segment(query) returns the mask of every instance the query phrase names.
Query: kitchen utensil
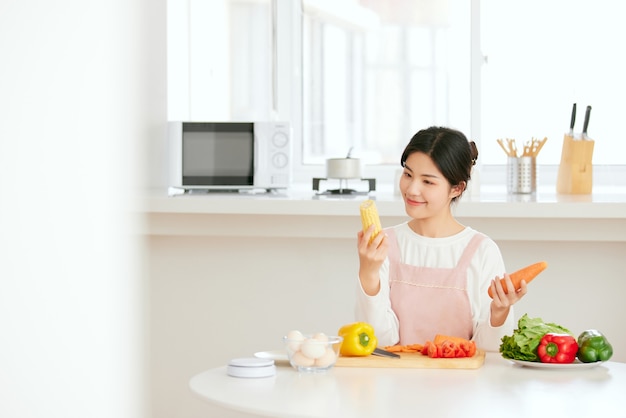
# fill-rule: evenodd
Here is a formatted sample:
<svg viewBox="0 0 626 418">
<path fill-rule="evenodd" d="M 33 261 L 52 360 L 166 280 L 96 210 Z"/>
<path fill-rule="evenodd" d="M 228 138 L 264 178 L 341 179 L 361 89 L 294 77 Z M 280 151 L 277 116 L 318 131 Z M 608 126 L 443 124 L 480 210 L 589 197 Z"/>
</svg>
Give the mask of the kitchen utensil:
<svg viewBox="0 0 626 418">
<path fill-rule="evenodd" d="M 521 157 L 509 157 L 507 161 L 507 193 L 512 194 L 530 194 L 536 192 L 536 158 L 533 156 L 523 156 Z"/>
<path fill-rule="evenodd" d="M 399 359 L 400 357 L 400 355 L 396 353 L 391 352 L 383 349 L 377 348 L 376 348 L 372 354 L 375 355 L 384 357 L 395 358 Z"/>
<path fill-rule="evenodd" d="M 592 110 L 591 106 L 587 106 L 585 116 L 583 127 L 582 135 L 582 139 L 588 139 L 587 133 L 590 116 L 591 108 Z"/>
<path fill-rule="evenodd" d="M 595 141 L 589 138 L 583 133 L 584 140 L 576 140 L 571 136 L 566 134 L 564 137 L 560 163 L 557 178 L 557 192 L 564 194 L 589 194 L 592 192 L 593 178 L 593 169 L 592 160 Z"/>
<path fill-rule="evenodd" d="M 360 159 L 351 157 L 353 147 L 350 148 L 345 158 L 331 158 L 326 161 L 326 176 L 327 178 L 343 180 L 346 179 L 359 179 L 361 176 L 361 164 Z"/>
<path fill-rule="evenodd" d="M 516 144 L 515 139 L 511 139 L 507 138 L 506 141 L 506 146 L 501 138 L 496 140 L 500 147 L 501 147 L 508 157 L 517 157 L 517 148 Z"/>
<path fill-rule="evenodd" d="M 536 157 L 543 146 L 547 140 L 547 137 L 540 141 L 536 138 L 532 138 L 532 140 L 526 142 L 523 148 L 523 152 L 522 157 Z"/>
<path fill-rule="evenodd" d="M 442 369 L 478 369 L 484 364 L 485 358 L 485 352 L 482 350 L 477 350 L 476 354 L 472 357 L 456 358 L 432 358 L 420 353 L 399 353 L 401 359 L 380 356 L 350 357 L 346 357 L 340 356 L 335 364 L 335 367 L 396 368 L 419 368 Z"/>
<path fill-rule="evenodd" d="M 361 163 L 359 159 L 355 158 L 332 158 L 326 160 L 326 178 L 337 179 L 361 179 Z"/>
<path fill-rule="evenodd" d="M 504 144 L 504 141 L 501 139 L 497 139 L 497 142 L 502 149 L 507 155 L 507 156 L 511 156 L 510 151 Z"/>
<path fill-rule="evenodd" d="M 572 109 L 572 111 L 570 125 L 569 135 L 573 137 L 574 135 L 574 128 L 576 117 L 576 111 L 577 107 L 576 103 L 574 103 Z"/>
<path fill-rule="evenodd" d="M 510 153 L 509 155 L 512 157 L 517 157 L 517 146 L 515 140 L 516 139 L 507 139 L 507 142 Z"/>
<path fill-rule="evenodd" d="M 544 145 L 547 141 L 547 137 L 543 137 L 545 138 L 543 139 L 536 144 L 536 149 L 533 149 L 532 152 L 533 156 L 535 156 L 536 157 L 541 150 Z"/>
</svg>

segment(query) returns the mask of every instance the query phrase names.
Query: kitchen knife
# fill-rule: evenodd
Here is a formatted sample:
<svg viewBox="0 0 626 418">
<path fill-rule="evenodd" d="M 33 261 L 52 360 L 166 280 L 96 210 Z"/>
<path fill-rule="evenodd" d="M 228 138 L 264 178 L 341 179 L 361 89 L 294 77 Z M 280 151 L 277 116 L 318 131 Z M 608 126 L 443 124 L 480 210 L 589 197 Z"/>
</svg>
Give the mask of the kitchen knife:
<svg viewBox="0 0 626 418">
<path fill-rule="evenodd" d="M 399 354 L 395 353 L 385 350 L 378 348 L 376 348 L 373 352 L 372 354 L 374 355 L 386 357 L 395 358 L 400 358 L 401 356 Z"/>
<path fill-rule="evenodd" d="M 587 133 L 590 115 L 591 110 L 591 106 L 587 106 L 585 116 L 584 122 L 583 126 L 582 139 L 587 139 Z"/>
<path fill-rule="evenodd" d="M 574 127 L 575 123 L 577 106 L 575 102 L 573 105 L 571 117 L 570 128 L 569 132 L 569 136 L 574 137 Z"/>
</svg>

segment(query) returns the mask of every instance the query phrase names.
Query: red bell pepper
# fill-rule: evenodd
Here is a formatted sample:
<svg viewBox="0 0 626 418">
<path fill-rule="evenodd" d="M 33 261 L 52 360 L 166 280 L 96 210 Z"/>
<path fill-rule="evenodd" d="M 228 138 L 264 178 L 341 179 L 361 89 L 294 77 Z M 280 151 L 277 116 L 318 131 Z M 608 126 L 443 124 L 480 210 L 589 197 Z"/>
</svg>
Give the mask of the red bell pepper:
<svg viewBox="0 0 626 418">
<path fill-rule="evenodd" d="M 543 336 L 537 349 L 537 354 L 541 362 L 546 363 L 571 363 L 575 360 L 578 349 L 578 345 L 576 340 L 573 336 L 566 334 L 547 333 Z"/>
<path fill-rule="evenodd" d="M 459 344 L 450 340 L 444 340 L 441 344 L 435 344 L 434 342 L 428 341 L 424 344 L 421 350 L 421 355 L 426 355 L 432 358 L 452 358 L 473 357 L 476 352 L 476 347 L 475 342 L 467 340 Z"/>
</svg>

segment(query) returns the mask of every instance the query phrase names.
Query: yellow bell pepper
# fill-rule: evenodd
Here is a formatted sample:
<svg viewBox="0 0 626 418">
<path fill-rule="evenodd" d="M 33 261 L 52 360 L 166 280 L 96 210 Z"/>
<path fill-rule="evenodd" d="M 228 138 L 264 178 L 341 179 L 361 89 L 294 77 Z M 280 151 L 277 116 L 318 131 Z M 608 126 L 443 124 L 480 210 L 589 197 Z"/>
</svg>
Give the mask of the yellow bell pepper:
<svg viewBox="0 0 626 418">
<path fill-rule="evenodd" d="M 355 322 L 341 327 L 338 332 L 339 336 L 343 337 L 343 341 L 340 348 L 340 355 L 345 356 L 367 356 L 371 354 L 377 346 L 377 339 L 372 326 L 364 322 Z"/>
</svg>

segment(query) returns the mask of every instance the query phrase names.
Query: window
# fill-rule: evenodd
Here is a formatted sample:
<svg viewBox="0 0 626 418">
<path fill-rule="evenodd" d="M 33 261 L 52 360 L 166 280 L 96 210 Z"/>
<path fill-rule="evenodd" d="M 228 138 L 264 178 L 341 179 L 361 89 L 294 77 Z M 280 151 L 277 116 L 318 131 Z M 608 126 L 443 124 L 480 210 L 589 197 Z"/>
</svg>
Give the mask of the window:
<svg viewBox="0 0 626 418">
<path fill-rule="evenodd" d="M 412 135 L 419 129 L 432 124 L 451 125 L 468 132 L 470 118 L 468 89 L 469 81 L 469 7 L 463 7 L 465 2 L 452 0 L 448 2 L 420 1 L 399 3 L 374 0 L 324 2 L 305 0 L 302 7 L 303 117 L 303 164 L 321 164 L 328 158 L 345 156 L 350 150 L 367 164 L 391 164 L 397 167 L 402 150 Z M 455 14 L 448 11 L 451 4 L 457 6 Z"/>
<path fill-rule="evenodd" d="M 626 95 L 626 60 L 618 41 L 626 38 L 626 27 L 623 23 L 622 2 L 610 0 L 600 0 L 592 2 L 576 0 L 526 1 L 519 3 L 504 2 L 496 0 L 481 0 L 482 51 L 488 59 L 482 70 L 482 112 L 481 129 L 483 138 L 481 150 L 482 162 L 488 164 L 503 164 L 505 155 L 495 144 L 495 139 L 505 137 L 528 140 L 533 137 L 549 139 L 538 158 L 538 164 L 559 164 L 563 135 L 569 128 L 572 104 L 577 102 L 576 132 L 581 133 L 586 105 L 592 106 L 588 135 L 595 140 L 593 164 L 626 164 L 626 141 L 620 127 L 624 111 L 623 99 Z"/>
<path fill-rule="evenodd" d="M 507 159 L 495 141 L 499 138 L 514 138 L 520 147 L 533 138 L 549 138 L 538 159 L 538 164 L 559 165 L 563 134 L 568 130 L 572 104 L 578 103 L 576 132 L 581 133 L 586 105 L 592 106 L 589 136 L 595 140 L 594 165 L 626 165 L 626 140 L 621 139 L 620 114 L 626 91 L 626 61 L 621 50 L 611 48 L 626 35 L 626 27 L 620 23 L 619 3 L 609 0 L 594 2 L 563 0 L 544 2 L 537 0 L 513 5 L 498 0 L 405 2 L 364 0 L 336 2 L 333 9 L 325 8 L 329 2 L 302 0 L 303 32 L 303 115 L 302 128 L 304 164 L 320 164 L 326 158 L 342 156 L 350 148 L 368 164 L 397 164 L 401 150 L 416 130 L 434 124 L 444 124 L 460 129 L 479 144 L 481 165 L 504 165 Z M 471 56 L 481 57 L 472 78 Z M 353 21 L 345 17 L 369 14 L 371 19 Z M 471 36 L 471 25 L 480 25 L 479 36 Z M 470 98 L 471 85 L 479 87 Z"/>
<path fill-rule="evenodd" d="M 593 164 L 626 168 L 626 142 L 621 131 L 622 98 L 626 96 L 626 61 L 616 44 L 626 37 L 626 27 L 620 23 L 620 2 L 612 0 L 583 1 L 579 0 L 528 1 L 514 4 L 493 0 L 300 0 L 189 0 L 185 2 L 168 1 L 169 117 L 174 119 L 215 120 L 288 119 L 294 128 L 296 180 L 305 182 L 322 173 L 325 159 L 351 155 L 362 159 L 367 166 L 367 176 L 391 182 L 403 147 L 417 130 L 436 123 L 460 129 L 479 144 L 480 165 L 494 167 L 506 164 L 506 157 L 495 141 L 499 138 L 515 138 L 519 145 L 532 138 L 549 138 L 538 159 L 538 165 L 555 166 L 559 164 L 563 133 L 568 130 L 572 103 L 578 103 L 576 131 L 581 132 L 585 106 L 592 105 L 589 135 L 596 140 Z"/>
</svg>

